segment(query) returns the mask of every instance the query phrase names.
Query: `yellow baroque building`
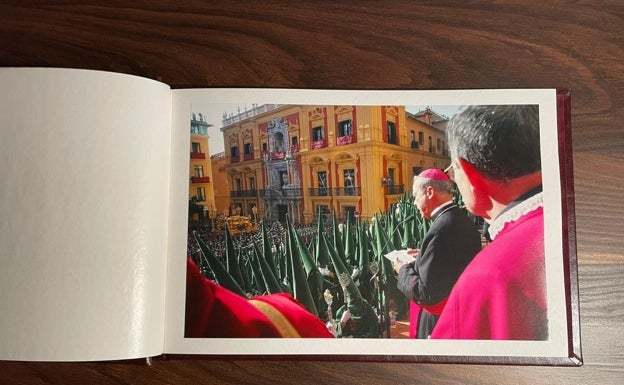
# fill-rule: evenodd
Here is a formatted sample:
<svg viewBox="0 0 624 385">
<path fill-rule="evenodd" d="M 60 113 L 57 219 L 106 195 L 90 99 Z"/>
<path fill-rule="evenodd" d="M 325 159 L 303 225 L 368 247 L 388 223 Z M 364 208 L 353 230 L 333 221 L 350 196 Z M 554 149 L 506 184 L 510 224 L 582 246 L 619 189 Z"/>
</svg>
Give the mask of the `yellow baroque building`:
<svg viewBox="0 0 624 385">
<path fill-rule="evenodd" d="M 447 119 L 428 108 L 416 114 L 408 113 L 404 106 L 347 106 L 261 105 L 236 116 L 224 117 L 222 130 L 224 139 L 226 175 L 232 208 L 242 215 L 258 216 L 283 221 L 287 215 L 296 223 L 306 223 L 315 220 L 318 209 L 327 214 L 335 212 L 341 220 L 351 216 L 368 220 L 375 214 L 385 210 L 400 198 L 404 191 L 411 192 L 413 176 L 427 168 L 446 168 L 450 163 L 447 149 L 445 131 Z"/>
<path fill-rule="evenodd" d="M 226 162 L 224 151 L 210 156 L 213 180 L 213 189 L 216 213 L 212 213 L 217 215 L 225 213 L 229 213 L 230 203 L 230 193 L 228 185 Z"/>
</svg>

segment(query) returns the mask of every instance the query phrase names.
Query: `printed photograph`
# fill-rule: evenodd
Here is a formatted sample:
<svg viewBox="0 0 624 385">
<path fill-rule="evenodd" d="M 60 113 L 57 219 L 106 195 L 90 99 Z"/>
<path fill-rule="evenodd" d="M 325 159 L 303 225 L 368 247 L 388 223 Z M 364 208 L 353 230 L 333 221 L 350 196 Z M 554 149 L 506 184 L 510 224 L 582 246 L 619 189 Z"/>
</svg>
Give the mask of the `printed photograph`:
<svg viewBox="0 0 624 385">
<path fill-rule="evenodd" d="M 539 113 L 538 105 L 394 106 L 254 104 L 219 113 L 196 110 L 190 116 L 190 155 L 187 288 L 185 338 L 320 338 L 548 340 Z"/>
</svg>

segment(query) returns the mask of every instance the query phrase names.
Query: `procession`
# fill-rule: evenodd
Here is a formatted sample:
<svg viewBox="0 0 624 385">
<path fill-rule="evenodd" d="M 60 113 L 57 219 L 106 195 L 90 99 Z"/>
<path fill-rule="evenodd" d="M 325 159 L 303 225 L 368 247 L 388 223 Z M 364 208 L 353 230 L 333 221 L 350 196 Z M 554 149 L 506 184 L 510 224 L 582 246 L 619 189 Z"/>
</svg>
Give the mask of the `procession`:
<svg viewBox="0 0 624 385">
<path fill-rule="evenodd" d="M 326 223 L 321 214 L 317 222 L 296 228 L 289 220 L 285 226 L 276 221 L 269 224 L 262 221 L 257 230 L 232 236 L 226 226 L 224 236 L 207 237 L 205 232 L 194 230 L 193 236 L 198 246 L 193 256 L 193 260 L 203 275 L 246 298 L 250 298 L 265 294 L 288 293 L 325 324 L 334 337 L 390 338 L 390 328 L 396 328 L 396 320 L 405 318 L 409 309 L 405 296 L 397 290 L 395 274 L 390 261 L 383 256 L 395 249 L 416 248 L 418 241 L 428 225 L 427 221 L 417 218 L 410 198 L 407 194 L 404 200 L 390 212 L 384 213 L 371 223 L 353 222 L 339 223 L 335 215 Z M 407 222 L 402 220 L 409 217 L 415 218 Z"/>
</svg>

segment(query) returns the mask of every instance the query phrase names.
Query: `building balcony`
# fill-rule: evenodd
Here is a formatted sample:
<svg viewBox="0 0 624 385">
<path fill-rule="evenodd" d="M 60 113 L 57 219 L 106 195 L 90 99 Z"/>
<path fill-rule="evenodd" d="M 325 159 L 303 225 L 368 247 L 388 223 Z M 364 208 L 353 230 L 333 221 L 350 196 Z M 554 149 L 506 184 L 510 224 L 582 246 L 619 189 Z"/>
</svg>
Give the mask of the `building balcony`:
<svg viewBox="0 0 624 385">
<path fill-rule="evenodd" d="M 332 188 L 322 187 L 320 188 L 310 188 L 309 187 L 308 192 L 310 196 L 331 196 L 332 194 Z"/>
<path fill-rule="evenodd" d="M 235 156 L 231 156 L 230 159 L 230 163 L 238 163 L 240 161 L 240 157 L 237 155 Z"/>
<path fill-rule="evenodd" d="M 210 178 L 208 177 L 202 177 L 194 176 L 189 179 L 191 179 L 191 183 L 197 184 L 200 183 L 210 183 Z"/>
<path fill-rule="evenodd" d="M 246 161 L 255 159 L 254 158 L 254 157 L 253 153 L 248 153 L 250 154 L 244 154 L 244 155 L 243 159 Z"/>
<path fill-rule="evenodd" d="M 271 160 L 284 160 L 286 156 L 286 152 L 284 151 L 280 152 L 271 153 Z"/>
<path fill-rule="evenodd" d="M 230 191 L 230 197 L 234 198 L 243 197 L 257 197 L 258 195 L 258 191 L 260 191 L 256 189 L 252 189 L 250 190 L 236 190 Z"/>
<path fill-rule="evenodd" d="M 289 197 L 301 197 L 302 195 L 301 188 L 297 187 L 286 187 L 281 189 L 282 195 L 282 196 Z"/>
<path fill-rule="evenodd" d="M 346 135 L 344 136 L 340 136 L 336 138 L 336 145 L 340 146 L 343 145 L 347 145 L 351 144 L 355 142 L 355 139 L 353 135 Z"/>
<path fill-rule="evenodd" d="M 197 152 L 191 152 L 190 154 L 190 158 L 193 159 L 206 159 L 206 155 L 205 153 Z"/>
<path fill-rule="evenodd" d="M 361 187 L 349 186 L 351 187 L 339 187 L 333 188 L 333 195 L 337 197 L 346 196 L 361 196 Z"/>
<path fill-rule="evenodd" d="M 405 190 L 405 186 L 403 185 L 386 185 L 385 187 L 385 191 L 386 195 L 392 195 L 403 194 L 403 193 Z"/>
<path fill-rule="evenodd" d="M 208 126 L 204 125 L 199 122 L 192 122 L 190 132 L 193 135 L 207 136 L 208 134 Z"/>
<path fill-rule="evenodd" d="M 311 150 L 316 149 L 327 147 L 327 144 L 325 140 L 323 139 L 324 140 L 312 141 L 310 147 Z"/>
<path fill-rule="evenodd" d="M 297 187 L 286 187 L 282 188 L 275 188 L 263 189 L 259 190 L 260 194 L 259 195 L 264 198 L 280 198 L 284 197 L 293 198 L 300 198 L 302 195 L 301 188 Z"/>
</svg>

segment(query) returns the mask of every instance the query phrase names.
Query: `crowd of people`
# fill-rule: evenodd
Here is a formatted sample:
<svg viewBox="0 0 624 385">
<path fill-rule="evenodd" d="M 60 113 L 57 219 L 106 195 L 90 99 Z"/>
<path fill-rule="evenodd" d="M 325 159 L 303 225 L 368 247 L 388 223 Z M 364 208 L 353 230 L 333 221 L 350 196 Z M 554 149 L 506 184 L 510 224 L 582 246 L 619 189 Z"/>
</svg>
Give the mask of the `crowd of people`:
<svg viewBox="0 0 624 385">
<path fill-rule="evenodd" d="M 208 245 L 213 253 L 219 258 L 225 260 L 226 250 L 225 235 L 223 231 L 215 231 L 212 227 L 210 221 L 205 221 L 193 222 L 189 223 L 188 231 L 187 256 L 196 259 L 200 250 L 198 245 L 194 238 L 194 232 Z M 235 250 L 245 249 L 250 247 L 254 244 L 262 244 L 262 234 L 259 226 L 255 231 L 239 233 L 232 235 L 232 239 Z M 276 249 L 282 248 L 284 244 L 284 239 L 286 232 L 284 225 L 278 221 L 265 221 L 264 224 L 271 243 Z M 317 229 L 316 223 L 314 221 L 307 224 L 295 224 L 296 229 L 306 244 L 310 243 L 316 235 Z"/>
</svg>

